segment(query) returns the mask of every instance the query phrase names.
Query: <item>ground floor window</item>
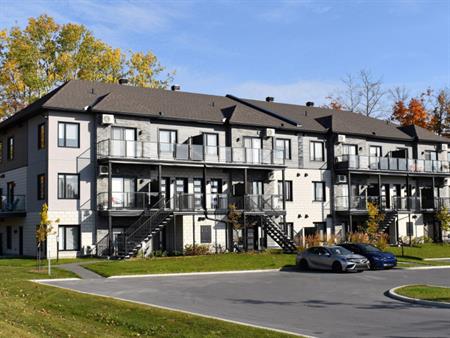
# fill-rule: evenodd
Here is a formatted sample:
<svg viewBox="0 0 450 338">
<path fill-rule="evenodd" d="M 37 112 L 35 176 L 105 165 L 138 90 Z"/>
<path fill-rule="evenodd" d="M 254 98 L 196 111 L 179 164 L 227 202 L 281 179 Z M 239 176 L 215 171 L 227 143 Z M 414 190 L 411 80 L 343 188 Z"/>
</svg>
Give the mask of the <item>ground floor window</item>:
<svg viewBox="0 0 450 338">
<path fill-rule="evenodd" d="M 204 225 L 200 227 L 201 233 L 200 232 L 201 238 L 201 242 L 202 244 L 211 243 L 211 226 L 209 225 Z"/>
<path fill-rule="evenodd" d="M 59 225 L 59 251 L 80 251 L 80 225 Z"/>
</svg>

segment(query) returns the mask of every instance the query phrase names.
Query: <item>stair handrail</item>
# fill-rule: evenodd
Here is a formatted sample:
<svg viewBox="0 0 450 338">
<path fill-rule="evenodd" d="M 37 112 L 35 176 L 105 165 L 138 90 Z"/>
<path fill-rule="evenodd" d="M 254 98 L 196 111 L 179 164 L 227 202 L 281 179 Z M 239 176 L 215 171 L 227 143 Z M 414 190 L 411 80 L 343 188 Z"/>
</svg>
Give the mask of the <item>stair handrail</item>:
<svg viewBox="0 0 450 338">
<path fill-rule="evenodd" d="M 108 245 L 106 246 L 109 246 L 109 232 L 99 240 L 93 245 L 93 250 L 89 253 L 94 254 L 93 252 L 95 249 L 95 255 L 98 255 L 99 250 L 98 249 L 99 246 L 103 241 L 107 240 Z"/>
</svg>

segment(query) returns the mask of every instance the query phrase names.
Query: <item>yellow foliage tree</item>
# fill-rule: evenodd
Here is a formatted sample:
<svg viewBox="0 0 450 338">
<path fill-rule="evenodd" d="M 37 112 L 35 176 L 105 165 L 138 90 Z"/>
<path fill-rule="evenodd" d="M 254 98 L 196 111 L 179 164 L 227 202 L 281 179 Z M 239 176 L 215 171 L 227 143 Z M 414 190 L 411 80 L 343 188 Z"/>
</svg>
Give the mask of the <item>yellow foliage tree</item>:
<svg viewBox="0 0 450 338">
<path fill-rule="evenodd" d="M 44 244 L 47 240 L 48 236 L 53 233 L 53 224 L 57 224 L 61 221 L 57 218 L 54 222 L 48 218 L 48 206 L 45 202 L 42 206 L 40 214 L 40 222 L 36 229 L 37 253 L 38 266 L 40 267 L 40 263 L 42 255 L 42 251 Z"/>
</svg>

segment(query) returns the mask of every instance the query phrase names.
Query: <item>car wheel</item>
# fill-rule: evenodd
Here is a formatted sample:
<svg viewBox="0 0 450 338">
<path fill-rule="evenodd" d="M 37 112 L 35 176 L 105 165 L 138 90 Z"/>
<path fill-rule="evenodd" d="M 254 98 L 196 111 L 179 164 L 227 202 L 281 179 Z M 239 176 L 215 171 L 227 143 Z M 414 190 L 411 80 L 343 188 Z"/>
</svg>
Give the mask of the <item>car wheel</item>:
<svg viewBox="0 0 450 338">
<path fill-rule="evenodd" d="M 369 261 L 370 263 L 370 270 L 376 270 L 376 266 L 374 261 Z"/>
<path fill-rule="evenodd" d="M 299 269 L 303 271 L 308 270 L 308 262 L 304 259 L 303 259 L 299 262 L 298 267 Z"/>
<path fill-rule="evenodd" d="M 336 273 L 341 273 L 343 271 L 341 263 L 337 261 L 335 261 L 332 265 L 332 271 Z"/>
</svg>

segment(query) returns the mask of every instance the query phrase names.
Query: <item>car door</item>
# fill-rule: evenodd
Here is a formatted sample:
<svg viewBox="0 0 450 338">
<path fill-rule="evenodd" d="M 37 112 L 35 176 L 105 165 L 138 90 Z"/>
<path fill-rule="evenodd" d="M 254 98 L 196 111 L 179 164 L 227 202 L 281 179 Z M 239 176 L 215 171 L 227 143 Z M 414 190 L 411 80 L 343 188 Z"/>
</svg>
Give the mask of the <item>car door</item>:
<svg viewBox="0 0 450 338">
<path fill-rule="evenodd" d="M 321 247 L 319 248 L 318 249 L 318 253 L 317 257 L 318 267 L 320 269 L 328 269 L 330 268 L 332 264 L 331 259 L 332 261 L 331 254 L 326 248 Z"/>
</svg>

